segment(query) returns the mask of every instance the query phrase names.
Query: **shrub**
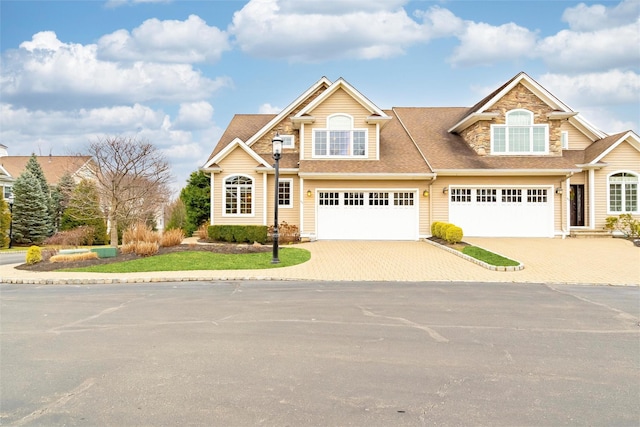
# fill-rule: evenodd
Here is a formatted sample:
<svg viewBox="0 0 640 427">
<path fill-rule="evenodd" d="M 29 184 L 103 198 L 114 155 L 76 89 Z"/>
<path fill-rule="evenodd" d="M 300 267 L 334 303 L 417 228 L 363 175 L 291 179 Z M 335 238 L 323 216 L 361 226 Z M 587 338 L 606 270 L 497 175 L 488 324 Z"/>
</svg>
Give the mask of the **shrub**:
<svg viewBox="0 0 640 427">
<path fill-rule="evenodd" d="M 171 230 L 166 230 L 162 235 L 160 243 L 161 247 L 166 247 L 175 246 L 181 244 L 184 239 L 184 232 L 180 229 L 173 229 Z"/>
<path fill-rule="evenodd" d="M 98 259 L 98 254 L 94 252 L 84 252 L 86 253 L 66 254 L 61 254 L 55 255 L 50 258 L 50 262 L 55 263 L 60 263 L 78 261 L 94 259 Z"/>
<path fill-rule="evenodd" d="M 27 251 L 26 256 L 26 263 L 30 265 L 35 264 L 42 261 L 42 255 L 41 248 L 35 245 L 30 247 Z"/>
<path fill-rule="evenodd" d="M 45 245 L 64 246 L 75 246 L 86 245 L 90 246 L 94 243 L 95 231 L 93 227 L 89 226 L 80 226 L 70 230 L 61 231 L 46 239 L 44 243 Z"/>
<path fill-rule="evenodd" d="M 202 240 L 207 240 L 208 238 L 208 228 L 210 225 L 209 221 L 206 221 L 206 222 L 200 225 L 197 230 L 197 237 Z"/>
<path fill-rule="evenodd" d="M 447 242 L 452 244 L 455 243 L 462 241 L 463 235 L 463 231 L 460 227 L 453 225 L 451 225 L 451 226 L 447 228 L 444 238 Z"/>
<path fill-rule="evenodd" d="M 618 231 L 623 234 L 624 238 L 636 238 L 640 237 L 640 220 L 635 220 L 631 214 L 622 214 L 617 217 L 613 216 L 606 218 L 606 223 L 604 229 L 612 232 L 614 231 Z"/>
<path fill-rule="evenodd" d="M 439 227 L 441 226 L 442 222 L 436 221 L 437 222 L 433 222 L 431 226 L 431 232 L 432 236 L 437 237 L 438 237 Z"/>
<path fill-rule="evenodd" d="M 236 242 L 240 243 L 245 242 L 251 243 L 256 242 L 263 244 L 267 242 L 267 226 L 253 226 L 249 225 L 245 226 L 241 225 L 214 225 L 208 227 L 208 239 L 215 241 Z"/>
<path fill-rule="evenodd" d="M 139 256 L 149 256 L 153 255 L 157 253 L 160 247 L 158 242 L 136 242 L 135 247 L 135 253 Z"/>
<path fill-rule="evenodd" d="M 448 229 L 451 227 L 455 226 L 454 225 L 449 223 L 442 223 L 440 227 L 439 228 L 439 235 L 438 237 L 444 240 Z"/>
<path fill-rule="evenodd" d="M 134 242 L 150 242 L 159 243 L 161 238 L 159 234 L 153 231 L 151 227 L 144 223 L 138 223 L 129 227 L 124 231 L 123 236 L 123 244 Z"/>
<path fill-rule="evenodd" d="M 278 230 L 279 232 L 279 243 L 289 243 L 296 242 L 300 240 L 299 230 L 297 226 L 288 224 L 285 220 L 279 224 Z M 274 227 L 270 225 L 268 229 L 268 234 L 273 241 L 273 235 Z"/>
</svg>

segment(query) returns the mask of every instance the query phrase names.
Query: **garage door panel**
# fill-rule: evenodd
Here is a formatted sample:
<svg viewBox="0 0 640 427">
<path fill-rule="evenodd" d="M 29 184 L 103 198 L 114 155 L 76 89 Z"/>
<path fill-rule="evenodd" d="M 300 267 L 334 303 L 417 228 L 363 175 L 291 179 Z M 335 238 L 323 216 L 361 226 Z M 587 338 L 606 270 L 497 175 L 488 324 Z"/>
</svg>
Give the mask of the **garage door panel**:
<svg viewBox="0 0 640 427">
<path fill-rule="evenodd" d="M 394 204 L 396 193 L 385 190 L 366 190 L 361 205 L 357 205 L 353 192 L 340 192 L 337 204 L 323 205 L 325 196 L 322 192 L 319 197 L 320 201 L 317 212 L 317 238 L 329 240 L 418 240 L 418 219 L 415 192 L 409 198 L 406 192 L 402 192 L 402 205 Z M 356 205 L 348 205 L 344 203 L 356 203 Z"/>
<path fill-rule="evenodd" d="M 452 194 L 449 201 L 449 220 L 462 228 L 465 236 L 488 237 L 553 237 L 553 206 L 549 189 L 537 187 L 529 188 L 493 188 L 490 192 L 483 188 L 451 189 Z"/>
</svg>

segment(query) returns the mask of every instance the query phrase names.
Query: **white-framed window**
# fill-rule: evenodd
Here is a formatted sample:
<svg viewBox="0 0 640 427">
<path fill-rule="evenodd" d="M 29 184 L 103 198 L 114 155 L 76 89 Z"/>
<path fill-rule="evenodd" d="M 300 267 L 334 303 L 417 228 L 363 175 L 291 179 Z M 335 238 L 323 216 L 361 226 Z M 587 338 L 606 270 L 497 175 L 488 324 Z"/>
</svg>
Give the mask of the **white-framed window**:
<svg viewBox="0 0 640 427">
<path fill-rule="evenodd" d="M 639 178 L 637 174 L 630 172 L 617 172 L 608 176 L 608 209 L 609 213 L 621 214 L 622 213 L 636 213 L 639 211 L 638 204 L 638 188 Z"/>
<path fill-rule="evenodd" d="M 279 207 L 289 208 L 293 207 L 293 179 L 284 178 L 286 179 L 279 179 L 278 184 L 278 203 Z"/>
<path fill-rule="evenodd" d="M 414 204 L 414 193 L 412 192 L 395 192 L 394 195 L 394 205 L 397 206 L 413 206 Z"/>
<path fill-rule="evenodd" d="M 339 193 L 337 192 L 319 192 L 319 205 L 322 206 L 335 206 L 339 205 Z"/>
<path fill-rule="evenodd" d="M 462 203 L 468 203 L 472 201 L 471 196 L 471 189 L 467 188 L 451 188 L 450 192 L 451 202 Z"/>
<path fill-rule="evenodd" d="M 567 131 L 562 131 L 561 134 L 561 148 L 564 149 L 568 149 L 569 147 L 569 132 Z"/>
<path fill-rule="evenodd" d="M 347 206 L 363 206 L 364 204 L 364 193 L 360 192 L 345 192 L 344 195 L 344 205 Z"/>
<path fill-rule="evenodd" d="M 502 196 L 502 202 L 505 203 L 521 203 L 522 201 L 522 189 L 503 189 L 501 190 Z"/>
<path fill-rule="evenodd" d="M 548 191 L 547 189 L 527 189 L 527 202 L 530 203 L 547 203 Z"/>
<path fill-rule="evenodd" d="M 548 154 L 548 137 L 549 129 L 547 124 L 534 124 L 534 117 L 532 112 L 524 109 L 517 109 L 507 112 L 506 117 L 506 123 L 503 125 L 491 125 L 491 148 L 492 154 L 511 154 L 528 155 Z"/>
<path fill-rule="evenodd" d="M 294 135 L 280 135 L 283 141 L 282 149 L 283 148 L 294 148 L 295 146 L 295 140 Z"/>
<path fill-rule="evenodd" d="M 354 157 L 359 158 L 366 157 L 367 151 L 367 129 L 353 129 L 353 118 L 345 114 L 336 114 L 327 117 L 327 129 L 314 129 L 312 138 L 313 150 L 313 157 L 341 157 L 345 158 Z"/>
<path fill-rule="evenodd" d="M 12 196 L 12 186 L 8 185 L 4 185 L 6 186 L 3 186 L 3 196 L 4 200 L 9 200 Z"/>
<path fill-rule="evenodd" d="M 476 190 L 476 202 L 481 203 L 496 203 L 497 201 L 496 195 L 498 190 L 494 188 L 482 188 Z"/>
<path fill-rule="evenodd" d="M 369 193 L 368 202 L 369 206 L 388 206 L 389 204 L 389 193 L 387 192 L 371 192 Z"/>
<path fill-rule="evenodd" d="M 247 176 L 240 175 L 228 176 L 224 181 L 225 200 L 224 215 L 229 216 L 248 216 L 253 215 L 253 179 Z"/>
</svg>

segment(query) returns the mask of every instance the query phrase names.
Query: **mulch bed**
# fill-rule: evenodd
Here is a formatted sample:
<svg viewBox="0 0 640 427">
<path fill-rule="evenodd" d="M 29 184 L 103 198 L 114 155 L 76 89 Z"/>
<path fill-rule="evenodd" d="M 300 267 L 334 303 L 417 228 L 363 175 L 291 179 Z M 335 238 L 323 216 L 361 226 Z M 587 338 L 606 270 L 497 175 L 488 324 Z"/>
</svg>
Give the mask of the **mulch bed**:
<svg viewBox="0 0 640 427">
<path fill-rule="evenodd" d="M 259 245 L 228 243 L 212 243 L 214 244 L 198 245 L 194 244 L 188 245 L 183 244 L 171 247 L 161 247 L 158 253 L 154 256 L 171 253 L 189 251 L 199 251 L 226 254 L 242 254 L 268 252 L 272 250 L 272 247 L 268 245 Z M 77 268 L 134 260 L 140 258 L 137 254 L 122 254 L 118 249 L 117 257 L 88 260 L 59 263 L 52 263 L 48 261 L 44 261 L 31 265 L 23 264 L 16 267 L 18 269 L 23 270 L 44 272 L 70 268 Z"/>
<path fill-rule="evenodd" d="M 443 239 L 435 237 L 432 236 L 427 239 L 441 245 L 460 250 L 461 248 L 471 245 L 468 243 L 463 241 L 453 244 L 450 243 Z"/>
</svg>

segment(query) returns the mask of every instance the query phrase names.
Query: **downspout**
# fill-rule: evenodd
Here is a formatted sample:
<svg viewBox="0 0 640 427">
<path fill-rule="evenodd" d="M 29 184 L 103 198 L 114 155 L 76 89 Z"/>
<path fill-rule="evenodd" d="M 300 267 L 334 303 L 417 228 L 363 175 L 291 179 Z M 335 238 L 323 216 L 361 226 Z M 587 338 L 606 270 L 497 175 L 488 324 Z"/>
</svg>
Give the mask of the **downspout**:
<svg viewBox="0 0 640 427">
<path fill-rule="evenodd" d="M 267 182 L 268 178 L 266 172 L 263 172 L 263 225 L 268 225 L 267 222 L 267 211 L 268 207 L 267 202 L 267 189 L 268 187 Z"/>
<path fill-rule="evenodd" d="M 428 200 L 429 206 L 429 233 L 427 234 L 431 235 L 431 228 L 430 224 L 433 223 L 433 192 L 433 184 L 436 180 L 437 178 L 437 174 L 434 174 L 434 176 L 429 185 L 429 202 Z"/>
<path fill-rule="evenodd" d="M 214 197 L 215 189 L 214 185 L 215 181 L 213 172 L 210 175 L 210 225 L 214 225 Z"/>
<path fill-rule="evenodd" d="M 595 169 L 591 168 L 593 169 L 589 169 L 588 181 L 589 183 L 589 225 L 590 229 L 595 230 Z"/>
<path fill-rule="evenodd" d="M 304 234 L 304 180 L 303 178 L 299 178 L 299 182 L 300 192 L 299 196 L 300 198 L 300 203 L 299 210 L 300 208 L 299 221 L 299 233 L 301 236 L 303 232 Z"/>
</svg>

